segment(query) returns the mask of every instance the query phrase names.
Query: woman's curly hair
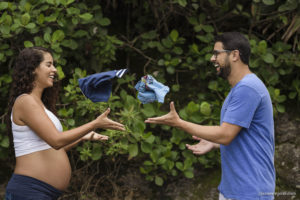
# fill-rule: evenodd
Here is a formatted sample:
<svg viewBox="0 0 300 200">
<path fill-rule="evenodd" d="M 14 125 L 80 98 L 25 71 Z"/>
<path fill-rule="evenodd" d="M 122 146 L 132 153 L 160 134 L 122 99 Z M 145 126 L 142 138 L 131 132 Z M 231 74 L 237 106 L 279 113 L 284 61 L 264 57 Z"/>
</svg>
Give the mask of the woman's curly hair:
<svg viewBox="0 0 300 200">
<path fill-rule="evenodd" d="M 15 61 L 15 64 L 13 68 L 12 78 L 12 82 L 10 90 L 10 95 L 8 105 L 7 121 L 7 126 L 10 138 L 12 139 L 11 122 L 10 118 L 13 106 L 16 98 L 22 94 L 27 94 L 31 93 L 34 87 L 34 83 L 36 76 L 34 72 L 37 67 L 39 67 L 40 63 L 44 60 L 44 53 L 48 53 L 52 54 L 50 50 L 42 47 L 29 47 L 31 48 L 26 48 L 21 51 Z M 42 95 L 42 101 L 45 107 L 56 114 L 55 104 L 58 98 L 58 82 L 54 81 L 53 87 L 45 88 Z M 12 140 L 11 141 L 11 145 L 13 145 Z"/>
</svg>

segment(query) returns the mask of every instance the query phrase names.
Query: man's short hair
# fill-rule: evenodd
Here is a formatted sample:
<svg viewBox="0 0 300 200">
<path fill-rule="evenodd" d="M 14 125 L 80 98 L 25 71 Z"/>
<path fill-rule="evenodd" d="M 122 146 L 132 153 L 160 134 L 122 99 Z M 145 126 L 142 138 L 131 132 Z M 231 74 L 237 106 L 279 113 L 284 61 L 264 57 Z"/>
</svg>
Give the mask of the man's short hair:
<svg viewBox="0 0 300 200">
<path fill-rule="evenodd" d="M 240 57 L 243 63 L 249 65 L 249 61 L 251 50 L 249 42 L 247 38 L 242 34 L 238 32 L 226 32 L 224 33 L 216 36 L 215 39 L 215 44 L 216 42 L 220 42 L 223 44 L 223 48 L 227 50 L 239 50 L 240 54 Z"/>
</svg>

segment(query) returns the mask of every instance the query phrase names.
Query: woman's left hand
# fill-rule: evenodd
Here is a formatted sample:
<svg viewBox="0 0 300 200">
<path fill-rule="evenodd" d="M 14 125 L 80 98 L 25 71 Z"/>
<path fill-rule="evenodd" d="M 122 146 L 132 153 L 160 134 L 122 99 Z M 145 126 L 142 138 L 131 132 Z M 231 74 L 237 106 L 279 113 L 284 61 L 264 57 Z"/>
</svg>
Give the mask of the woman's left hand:
<svg viewBox="0 0 300 200">
<path fill-rule="evenodd" d="M 90 132 L 84 136 L 83 135 L 82 140 L 97 141 L 103 141 L 108 140 L 109 137 L 108 136 L 99 134 L 93 131 Z"/>
</svg>

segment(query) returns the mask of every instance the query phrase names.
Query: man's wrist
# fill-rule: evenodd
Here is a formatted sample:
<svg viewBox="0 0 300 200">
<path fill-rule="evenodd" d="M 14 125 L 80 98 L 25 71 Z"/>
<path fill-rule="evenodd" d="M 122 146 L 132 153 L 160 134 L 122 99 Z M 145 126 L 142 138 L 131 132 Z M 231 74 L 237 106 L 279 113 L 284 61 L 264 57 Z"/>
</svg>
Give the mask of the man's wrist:
<svg viewBox="0 0 300 200">
<path fill-rule="evenodd" d="M 213 148 L 215 149 L 220 148 L 220 144 L 214 143 Z"/>
</svg>

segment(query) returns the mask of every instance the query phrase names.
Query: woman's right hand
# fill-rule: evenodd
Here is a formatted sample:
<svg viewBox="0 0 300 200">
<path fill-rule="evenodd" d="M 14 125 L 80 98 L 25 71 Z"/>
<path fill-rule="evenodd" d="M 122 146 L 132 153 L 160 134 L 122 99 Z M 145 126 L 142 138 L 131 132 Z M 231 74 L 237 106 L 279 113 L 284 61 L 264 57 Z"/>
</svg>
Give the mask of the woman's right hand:
<svg viewBox="0 0 300 200">
<path fill-rule="evenodd" d="M 108 129 L 112 129 L 116 130 L 125 131 L 125 126 L 123 124 L 116 122 L 112 120 L 107 117 L 110 112 L 110 108 L 107 109 L 107 110 L 98 117 L 97 118 L 95 121 L 96 123 L 96 128 Z"/>
</svg>

